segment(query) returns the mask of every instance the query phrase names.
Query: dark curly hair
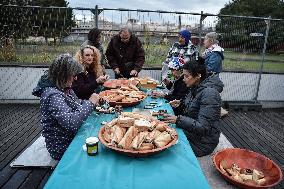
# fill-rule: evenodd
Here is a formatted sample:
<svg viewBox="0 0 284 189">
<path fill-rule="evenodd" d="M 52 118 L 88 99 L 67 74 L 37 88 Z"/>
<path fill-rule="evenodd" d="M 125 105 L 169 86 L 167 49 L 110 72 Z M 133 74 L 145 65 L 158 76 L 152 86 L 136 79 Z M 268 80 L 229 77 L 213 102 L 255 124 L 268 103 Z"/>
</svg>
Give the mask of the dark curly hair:
<svg viewBox="0 0 284 189">
<path fill-rule="evenodd" d="M 98 45 L 97 40 L 100 34 L 101 34 L 101 30 L 97 28 L 94 28 L 90 30 L 88 34 L 88 40 L 91 41 L 96 47 Z"/>
<path fill-rule="evenodd" d="M 198 76 L 200 73 L 201 77 L 201 81 L 205 79 L 207 76 L 207 72 L 204 58 L 203 58 L 199 56 L 199 57 L 191 59 L 190 62 L 185 63 L 182 68 L 185 70 L 186 70 L 194 77 Z"/>
</svg>

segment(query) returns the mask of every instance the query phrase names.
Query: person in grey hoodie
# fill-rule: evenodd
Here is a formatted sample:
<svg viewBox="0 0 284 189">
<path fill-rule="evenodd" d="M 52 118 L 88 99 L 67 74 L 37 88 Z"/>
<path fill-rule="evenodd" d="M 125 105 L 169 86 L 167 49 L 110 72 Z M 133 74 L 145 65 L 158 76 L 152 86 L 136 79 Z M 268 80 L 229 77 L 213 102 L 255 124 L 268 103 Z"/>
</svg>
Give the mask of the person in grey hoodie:
<svg viewBox="0 0 284 189">
<path fill-rule="evenodd" d="M 219 141 L 220 132 L 218 127 L 220 126 L 220 115 L 221 101 L 220 92 L 222 92 L 224 86 L 218 75 L 214 74 L 209 76 L 206 70 L 206 66 L 204 62 L 204 59 L 200 57 L 198 60 L 193 60 L 189 63 L 186 63 L 183 67 L 184 81 L 187 87 L 190 87 L 189 93 L 188 93 L 183 101 L 178 100 L 174 100 L 170 102 L 171 106 L 176 107 L 181 106 L 184 110 L 182 115 L 176 116 L 166 114 L 164 121 L 171 123 L 175 123 L 178 128 L 182 128 L 190 144 L 195 155 L 199 157 L 207 155 L 213 152 Z"/>
<path fill-rule="evenodd" d="M 82 100 L 78 99 L 71 87 L 76 75 L 83 71 L 82 65 L 78 63 L 68 54 L 64 54 L 57 57 L 50 66 L 48 71 L 40 79 L 36 87 L 33 91 L 32 94 L 40 98 L 40 109 L 42 117 L 41 124 L 43 128 L 42 135 L 45 137 L 46 147 L 52 158 L 60 160 L 66 150 L 76 134 L 85 119 L 92 113 L 99 101 L 99 97 L 96 93 L 92 95 L 89 100 Z"/>
</svg>

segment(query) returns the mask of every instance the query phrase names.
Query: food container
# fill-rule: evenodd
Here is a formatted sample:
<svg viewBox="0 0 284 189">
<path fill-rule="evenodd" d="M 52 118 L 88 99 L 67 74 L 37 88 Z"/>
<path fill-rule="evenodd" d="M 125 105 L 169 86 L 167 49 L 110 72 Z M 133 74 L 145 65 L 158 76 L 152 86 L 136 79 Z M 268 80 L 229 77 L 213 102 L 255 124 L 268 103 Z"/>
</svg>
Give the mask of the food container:
<svg viewBox="0 0 284 189">
<path fill-rule="evenodd" d="M 213 158 L 214 165 L 221 175 L 228 181 L 237 186 L 241 188 L 250 189 L 263 189 L 272 187 L 278 184 L 283 178 L 281 170 L 278 165 L 271 160 L 264 156 L 255 152 L 244 149 L 234 148 L 227 148 L 220 151 L 215 154 Z M 237 164 L 240 168 L 244 168 L 255 169 L 263 173 L 266 180 L 265 184 L 261 185 L 257 185 L 250 183 L 245 183 L 234 179 L 226 173 L 222 171 L 220 165 L 222 161 L 225 161 L 227 165 Z"/>
<path fill-rule="evenodd" d="M 98 154 L 98 145 L 99 139 L 96 137 L 90 137 L 86 139 L 86 143 L 87 153 L 89 156 L 94 156 Z"/>
</svg>

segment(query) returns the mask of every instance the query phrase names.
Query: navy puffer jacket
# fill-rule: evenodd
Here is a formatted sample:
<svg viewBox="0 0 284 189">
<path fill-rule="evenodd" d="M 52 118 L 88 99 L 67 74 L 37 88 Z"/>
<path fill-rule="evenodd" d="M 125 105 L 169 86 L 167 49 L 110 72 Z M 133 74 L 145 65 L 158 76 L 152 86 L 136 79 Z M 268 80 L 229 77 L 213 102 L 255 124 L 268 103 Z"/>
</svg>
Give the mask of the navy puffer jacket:
<svg viewBox="0 0 284 189">
<path fill-rule="evenodd" d="M 214 75 L 207 78 L 196 87 L 190 89 L 190 90 L 184 101 L 182 103 L 183 109 L 184 107 L 183 115 L 178 116 L 176 126 L 182 128 L 196 156 L 202 156 L 207 155 L 213 152 L 219 141 L 220 132 L 218 128 L 220 124 L 220 120 L 221 98 L 219 93 L 221 93 L 224 85 L 217 75 Z"/>
</svg>

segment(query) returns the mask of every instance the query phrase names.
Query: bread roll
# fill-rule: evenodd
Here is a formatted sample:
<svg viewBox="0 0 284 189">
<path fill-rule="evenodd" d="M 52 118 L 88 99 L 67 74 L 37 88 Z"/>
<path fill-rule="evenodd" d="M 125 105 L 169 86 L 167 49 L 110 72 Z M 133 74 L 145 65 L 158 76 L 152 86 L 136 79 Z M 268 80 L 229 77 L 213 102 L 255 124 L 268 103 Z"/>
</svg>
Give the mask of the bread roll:
<svg viewBox="0 0 284 189">
<path fill-rule="evenodd" d="M 128 125 L 128 127 L 132 126 L 134 123 L 135 119 L 130 117 L 119 117 L 117 121 L 117 124 L 124 124 Z"/>
<path fill-rule="evenodd" d="M 166 146 L 170 141 L 172 141 L 171 135 L 167 132 L 165 131 L 163 132 L 154 139 L 154 144 L 159 148 Z"/>
<path fill-rule="evenodd" d="M 151 127 L 151 123 L 148 121 L 144 119 L 138 119 L 140 120 L 135 120 L 134 122 L 134 126 L 140 131 L 149 131 L 147 130 Z"/>
<path fill-rule="evenodd" d="M 166 130 L 167 128 L 165 123 L 159 123 L 156 125 L 156 129 L 160 131 L 161 132 L 167 131 Z"/>
<path fill-rule="evenodd" d="M 142 143 L 140 147 L 138 148 L 139 152 L 141 149 L 141 151 L 146 150 L 150 150 L 154 149 L 154 145 L 151 143 Z"/>
<path fill-rule="evenodd" d="M 148 133 L 147 131 L 143 132 L 140 132 L 133 140 L 131 146 L 133 149 L 137 150 L 141 145 L 144 141 Z"/>
<path fill-rule="evenodd" d="M 138 129 L 133 126 L 131 126 L 127 131 L 121 141 L 119 142 L 118 147 L 121 148 L 126 149 L 130 149 L 131 145 L 131 144 L 133 140 L 137 135 L 138 133 Z"/>
<path fill-rule="evenodd" d="M 116 145 L 121 141 L 126 132 L 126 129 L 118 126 L 116 125 L 112 127 L 111 143 L 111 144 Z"/>
<path fill-rule="evenodd" d="M 151 133 L 150 131 L 146 137 L 146 142 L 152 143 L 155 138 L 161 134 L 161 132 L 157 130 L 153 130 Z"/>
</svg>

